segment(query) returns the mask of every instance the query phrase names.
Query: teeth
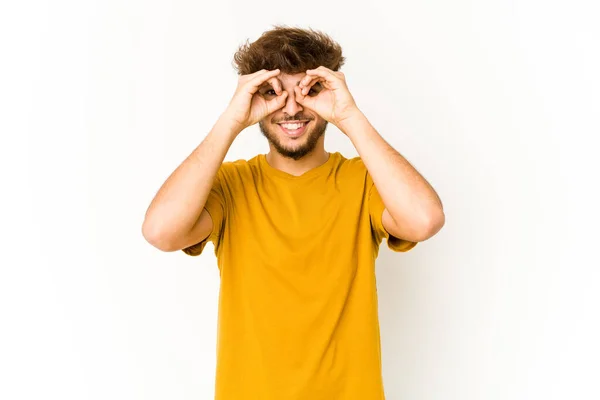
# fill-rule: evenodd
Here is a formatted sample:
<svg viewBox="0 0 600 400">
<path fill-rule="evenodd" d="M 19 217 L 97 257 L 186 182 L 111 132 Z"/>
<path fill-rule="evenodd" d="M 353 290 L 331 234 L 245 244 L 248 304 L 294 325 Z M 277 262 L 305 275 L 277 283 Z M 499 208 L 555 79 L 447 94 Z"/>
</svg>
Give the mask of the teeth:
<svg viewBox="0 0 600 400">
<path fill-rule="evenodd" d="M 294 124 L 281 124 L 283 127 L 289 130 L 295 130 L 300 128 L 305 124 L 303 123 L 298 123 Z"/>
</svg>

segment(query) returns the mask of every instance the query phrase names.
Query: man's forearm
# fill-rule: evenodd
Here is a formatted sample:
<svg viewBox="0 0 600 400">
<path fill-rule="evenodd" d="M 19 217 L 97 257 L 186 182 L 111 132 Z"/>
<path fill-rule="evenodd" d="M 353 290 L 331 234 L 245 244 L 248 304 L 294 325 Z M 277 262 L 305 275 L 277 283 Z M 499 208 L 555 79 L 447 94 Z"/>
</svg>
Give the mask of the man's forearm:
<svg viewBox="0 0 600 400">
<path fill-rule="evenodd" d="M 435 225 L 443 224 L 443 209 L 442 202 L 433 188 L 409 162 L 384 140 L 361 112 L 357 111 L 354 116 L 344 121 L 339 128 L 350 138 L 364 163 L 388 211 L 396 223 L 407 226 L 417 227 L 425 231 L 436 230 Z"/>
<path fill-rule="evenodd" d="M 221 115 L 211 130 L 196 149 L 178 166 L 163 184 L 155 196 L 146 212 L 143 227 L 143 235 L 150 242 L 159 247 L 169 247 L 180 237 L 190 231 L 198 219 L 206 202 L 217 172 L 223 161 L 232 143 L 239 133 L 241 128 L 232 123 L 230 119 L 225 116 Z"/>
</svg>

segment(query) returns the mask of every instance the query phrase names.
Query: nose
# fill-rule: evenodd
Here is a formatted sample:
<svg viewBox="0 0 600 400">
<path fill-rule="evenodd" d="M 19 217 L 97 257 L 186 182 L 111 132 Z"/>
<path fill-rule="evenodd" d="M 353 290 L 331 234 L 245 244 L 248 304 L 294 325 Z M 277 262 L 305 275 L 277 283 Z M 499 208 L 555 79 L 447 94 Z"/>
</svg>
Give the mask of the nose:
<svg viewBox="0 0 600 400">
<path fill-rule="evenodd" d="M 302 106 L 297 102 L 295 100 L 295 94 L 293 90 L 288 90 L 288 95 L 286 101 L 286 103 L 282 110 L 286 113 L 291 116 L 294 116 L 299 112 L 303 110 Z"/>
</svg>

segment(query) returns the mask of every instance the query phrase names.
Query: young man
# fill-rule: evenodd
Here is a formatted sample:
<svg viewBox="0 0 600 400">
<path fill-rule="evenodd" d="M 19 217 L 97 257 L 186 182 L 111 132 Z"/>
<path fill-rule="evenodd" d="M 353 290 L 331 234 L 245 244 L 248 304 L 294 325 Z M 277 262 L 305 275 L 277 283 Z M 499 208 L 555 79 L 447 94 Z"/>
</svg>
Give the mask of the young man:
<svg viewBox="0 0 600 400">
<path fill-rule="evenodd" d="M 240 46 L 234 58 L 239 76 L 237 91 L 209 134 L 163 184 L 147 211 L 142 231 L 147 241 L 163 251 L 182 250 L 193 257 L 200 254 L 209 240 L 213 243 L 221 278 L 215 396 L 216 400 L 380 400 L 385 398 L 382 379 L 375 262 L 383 237 L 392 251 L 405 252 L 437 233 L 445 223 L 442 205 L 433 188 L 409 163 L 380 136 L 354 102 L 340 68 L 344 61 L 339 45 L 319 31 L 276 26 L 253 43 Z M 263 135 L 269 140 L 270 152 L 249 159 L 223 162 L 229 147 L 240 132 L 258 122 Z M 347 159 L 338 152 L 324 151 L 324 135 L 328 122 L 333 124 L 351 139 L 361 157 Z"/>
</svg>

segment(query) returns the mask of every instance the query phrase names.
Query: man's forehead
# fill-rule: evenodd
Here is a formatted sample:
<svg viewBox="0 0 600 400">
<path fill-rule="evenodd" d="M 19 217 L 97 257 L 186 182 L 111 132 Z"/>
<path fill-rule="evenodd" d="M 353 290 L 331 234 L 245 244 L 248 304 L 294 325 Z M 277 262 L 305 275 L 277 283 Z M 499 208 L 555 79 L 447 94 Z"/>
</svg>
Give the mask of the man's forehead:
<svg viewBox="0 0 600 400">
<path fill-rule="evenodd" d="M 278 75 L 278 77 L 281 79 L 300 79 L 306 75 L 306 72 L 300 72 L 293 74 L 288 74 L 283 72 Z"/>
<path fill-rule="evenodd" d="M 276 77 L 282 82 L 285 83 L 289 83 L 295 85 L 299 85 L 299 84 L 301 80 L 306 75 L 305 71 L 300 73 L 294 74 L 293 75 L 282 73 Z M 272 86 L 268 81 L 264 83 L 261 85 L 266 87 L 266 86 L 270 87 Z"/>
<path fill-rule="evenodd" d="M 278 79 L 283 82 L 288 82 L 293 83 L 297 86 L 301 80 L 305 75 L 306 77 L 306 72 L 299 72 L 301 73 L 294 74 L 290 74 L 282 73 L 277 76 Z"/>
</svg>

